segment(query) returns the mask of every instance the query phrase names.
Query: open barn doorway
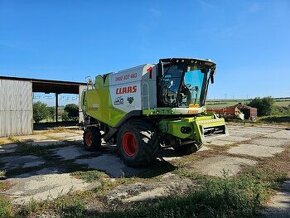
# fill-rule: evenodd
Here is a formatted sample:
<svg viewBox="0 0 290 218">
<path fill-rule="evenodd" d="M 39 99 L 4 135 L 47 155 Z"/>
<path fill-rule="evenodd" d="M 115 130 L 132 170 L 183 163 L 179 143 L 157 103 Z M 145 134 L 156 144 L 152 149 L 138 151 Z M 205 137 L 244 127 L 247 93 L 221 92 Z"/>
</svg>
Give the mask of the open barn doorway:
<svg viewBox="0 0 290 218">
<path fill-rule="evenodd" d="M 49 93 L 33 92 L 33 109 L 34 129 L 42 129 L 51 127 L 62 126 L 74 126 L 79 124 L 79 94 L 65 94 Z"/>
<path fill-rule="evenodd" d="M 81 123 L 80 117 L 80 110 L 79 101 L 80 97 L 81 89 L 86 84 L 77 83 L 73 82 L 57 81 L 40 80 L 32 82 L 33 98 L 33 107 L 34 129 L 44 129 L 56 127 L 61 126 L 75 126 Z M 40 110 L 43 110 L 42 114 Z"/>
</svg>

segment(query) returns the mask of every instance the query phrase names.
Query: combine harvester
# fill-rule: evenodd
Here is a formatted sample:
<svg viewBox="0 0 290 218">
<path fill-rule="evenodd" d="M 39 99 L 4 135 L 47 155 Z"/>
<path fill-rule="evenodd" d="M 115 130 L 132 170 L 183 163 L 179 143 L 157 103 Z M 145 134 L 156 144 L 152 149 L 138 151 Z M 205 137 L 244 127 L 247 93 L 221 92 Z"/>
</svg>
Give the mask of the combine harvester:
<svg viewBox="0 0 290 218">
<path fill-rule="evenodd" d="M 85 149 L 91 151 L 100 149 L 102 139 L 106 142 L 117 143 L 118 150 L 120 155 L 126 164 L 130 166 L 145 166 L 151 163 L 155 159 L 157 151 L 165 147 L 172 147 L 178 152 L 182 154 L 189 154 L 199 149 L 204 141 L 208 138 L 227 135 L 227 129 L 223 118 L 218 118 L 213 112 L 206 112 L 205 106 L 204 108 L 209 82 L 213 83 L 216 64 L 209 60 L 203 60 L 187 58 L 170 58 L 166 59 L 160 59 L 158 64 L 146 64 L 117 72 L 96 76 L 94 84 L 88 85 L 88 89 L 82 93 L 82 110 L 85 118 L 84 127 L 84 143 Z"/>
</svg>

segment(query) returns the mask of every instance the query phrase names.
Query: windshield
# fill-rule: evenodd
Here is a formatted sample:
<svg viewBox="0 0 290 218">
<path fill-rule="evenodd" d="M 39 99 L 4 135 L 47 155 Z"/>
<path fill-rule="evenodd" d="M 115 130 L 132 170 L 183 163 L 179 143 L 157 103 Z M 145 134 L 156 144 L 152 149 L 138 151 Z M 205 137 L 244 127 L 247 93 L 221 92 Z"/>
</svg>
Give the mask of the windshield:
<svg viewBox="0 0 290 218">
<path fill-rule="evenodd" d="M 185 107 L 191 104 L 200 104 L 201 93 L 205 74 L 200 70 L 202 69 L 194 69 L 194 67 L 188 67 L 187 70 L 184 75 L 184 79 L 181 85 L 180 93 L 179 106 L 184 107 Z"/>
<path fill-rule="evenodd" d="M 203 103 L 204 93 L 206 91 L 207 81 L 208 83 L 207 76 L 209 69 L 204 67 L 200 67 L 187 65 L 182 63 L 178 63 L 170 64 L 163 66 L 163 75 L 159 83 L 160 93 L 159 91 L 159 96 L 162 106 L 177 107 L 187 107 L 190 105 L 198 105 L 202 106 Z"/>
</svg>

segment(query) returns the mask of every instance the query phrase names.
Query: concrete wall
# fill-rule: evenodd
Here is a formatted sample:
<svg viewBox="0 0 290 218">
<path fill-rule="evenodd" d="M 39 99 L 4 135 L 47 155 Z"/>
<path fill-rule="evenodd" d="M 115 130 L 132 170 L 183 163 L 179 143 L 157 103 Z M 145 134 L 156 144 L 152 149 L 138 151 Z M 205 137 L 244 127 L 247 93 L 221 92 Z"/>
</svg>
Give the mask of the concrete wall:
<svg viewBox="0 0 290 218">
<path fill-rule="evenodd" d="M 32 96 L 32 83 L 28 81 L 3 80 L 2 80 L 0 80 L 0 137 L 6 136 L 27 134 L 31 134 L 33 130 L 33 119 Z"/>
</svg>

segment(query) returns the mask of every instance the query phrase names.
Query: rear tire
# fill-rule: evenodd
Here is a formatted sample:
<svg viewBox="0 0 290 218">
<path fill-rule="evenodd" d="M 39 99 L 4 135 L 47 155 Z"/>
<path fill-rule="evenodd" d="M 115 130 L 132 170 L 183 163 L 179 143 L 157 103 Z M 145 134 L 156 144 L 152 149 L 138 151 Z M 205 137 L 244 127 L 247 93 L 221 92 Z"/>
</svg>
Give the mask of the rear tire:
<svg viewBox="0 0 290 218">
<path fill-rule="evenodd" d="M 146 166 L 150 164 L 155 158 L 155 156 L 160 147 L 159 140 L 156 131 L 154 127 L 151 123 L 141 120 L 133 120 L 129 121 L 121 127 L 117 137 L 117 144 L 119 153 L 125 164 L 129 166 L 134 167 Z"/>
<path fill-rule="evenodd" d="M 95 151 L 100 149 L 101 145 L 101 135 L 100 130 L 96 127 L 87 127 L 85 131 L 84 130 L 83 140 L 84 144 L 84 148 L 89 151 Z"/>
<path fill-rule="evenodd" d="M 193 153 L 198 151 L 202 146 L 202 144 L 198 144 L 192 143 L 190 144 L 183 145 L 176 147 L 174 147 L 175 150 L 178 154 L 183 155 L 189 155 Z"/>
</svg>

